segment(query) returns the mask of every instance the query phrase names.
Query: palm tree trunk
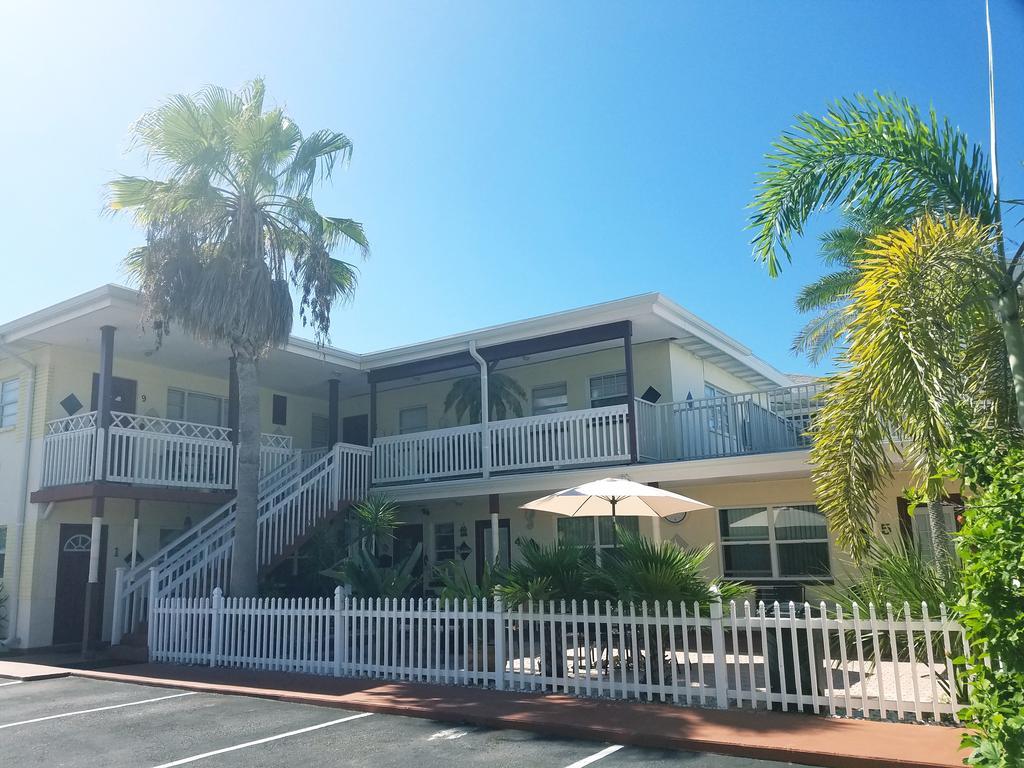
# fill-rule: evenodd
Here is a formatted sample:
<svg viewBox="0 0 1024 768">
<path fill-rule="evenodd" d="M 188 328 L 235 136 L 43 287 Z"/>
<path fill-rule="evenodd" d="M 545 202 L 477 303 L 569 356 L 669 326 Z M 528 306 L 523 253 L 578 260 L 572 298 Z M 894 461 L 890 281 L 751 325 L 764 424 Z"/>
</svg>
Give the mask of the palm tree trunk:
<svg viewBox="0 0 1024 768">
<path fill-rule="evenodd" d="M 941 499 L 931 499 L 927 505 L 927 510 L 930 535 L 935 559 L 943 573 L 949 574 L 953 566 L 953 559 L 954 555 L 951 537 L 946 525 L 943 503 Z"/>
<path fill-rule="evenodd" d="M 261 432 L 259 387 L 256 360 L 247 353 L 239 353 L 237 357 L 239 400 L 239 430 L 235 534 L 232 554 L 230 580 L 230 595 L 237 597 L 249 597 L 258 595 L 258 562 L 257 549 L 258 493 Z"/>
<path fill-rule="evenodd" d="M 1024 329 L 1021 325 L 1019 300 L 1016 289 L 1011 280 L 997 300 L 997 317 L 1001 327 L 1006 347 L 1013 388 L 1018 424 L 1024 429 Z"/>
</svg>

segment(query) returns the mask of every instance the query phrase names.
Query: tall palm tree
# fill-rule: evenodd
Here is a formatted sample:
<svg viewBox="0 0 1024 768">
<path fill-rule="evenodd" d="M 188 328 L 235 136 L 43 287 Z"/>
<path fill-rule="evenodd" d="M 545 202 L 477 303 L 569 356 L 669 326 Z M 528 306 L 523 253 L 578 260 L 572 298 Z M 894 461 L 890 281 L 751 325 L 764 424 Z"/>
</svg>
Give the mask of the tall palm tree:
<svg viewBox="0 0 1024 768">
<path fill-rule="evenodd" d="M 805 114 L 776 142 L 753 205 L 754 251 L 773 276 L 778 274 L 792 238 L 801 234 L 812 213 L 835 205 L 873 222 L 923 222 L 908 228 L 896 226 L 871 242 L 872 266 L 882 269 L 886 260 L 897 258 L 890 275 L 875 272 L 875 289 L 867 284 L 846 319 L 885 334 L 874 341 L 862 330 L 860 347 L 844 357 L 845 369 L 834 379 L 818 424 L 815 453 L 817 487 L 841 540 L 857 554 L 865 553 L 873 516 L 872 492 L 890 469 L 887 448 L 907 447 L 913 464 L 926 473 L 937 448 L 949 440 L 949 406 L 965 406 L 965 392 L 1003 382 L 1007 387 L 984 391 L 984 402 L 1000 401 L 1012 390 L 1017 420 L 1024 425 L 1024 329 L 1021 324 L 1018 293 L 1024 247 L 1007 259 L 1000 211 L 983 150 L 934 111 L 924 118 L 908 101 L 880 95 L 842 100 L 820 118 Z M 994 344 L 999 363 L 993 367 L 991 350 L 985 350 L 983 372 L 970 374 L 970 361 L 964 361 L 940 334 L 961 322 L 949 309 L 982 306 L 984 319 L 975 310 L 964 316 L 982 322 L 980 337 Z M 908 278 L 899 268 L 915 275 L 921 293 L 911 294 L 893 287 L 890 281 Z M 929 515 L 933 530 L 939 535 L 941 508 L 934 483 Z M 943 259 L 950 275 L 960 274 L 960 285 L 944 285 L 935 271 Z M 885 297 L 920 312 L 915 318 Z"/>
<path fill-rule="evenodd" d="M 233 595 L 254 595 L 257 590 L 256 542 L 260 435 L 258 362 L 287 340 L 293 323 L 292 286 L 297 290 L 299 315 L 311 327 L 319 344 L 329 337 L 331 307 L 352 295 L 357 280 L 354 266 L 331 255 L 344 245 L 352 245 L 365 256 L 369 245 L 359 222 L 320 214 L 311 196 L 314 185 L 330 178 L 337 162 L 349 159 L 352 146 L 346 135 L 325 129 L 306 135 L 281 108 L 264 108 L 264 83 L 257 79 L 236 92 L 210 86 L 193 95 L 176 95 L 142 117 L 133 127 L 133 138 L 161 177 L 120 176 L 108 184 L 109 209 L 129 213 L 146 234 L 146 244 L 128 253 L 124 267 L 144 295 L 148 317 L 159 343 L 174 323 L 199 340 L 228 347 L 238 363 L 239 425 L 236 526 L 229 587 Z"/>
</svg>

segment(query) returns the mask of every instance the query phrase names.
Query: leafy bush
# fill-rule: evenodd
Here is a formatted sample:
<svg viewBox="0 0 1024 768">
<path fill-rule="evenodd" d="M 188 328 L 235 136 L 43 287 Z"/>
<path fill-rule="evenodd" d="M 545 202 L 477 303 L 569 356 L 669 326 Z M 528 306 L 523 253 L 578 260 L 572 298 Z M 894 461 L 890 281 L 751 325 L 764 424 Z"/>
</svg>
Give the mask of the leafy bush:
<svg viewBox="0 0 1024 768">
<path fill-rule="evenodd" d="M 745 596 L 751 590 L 743 584 L 707 578 L 703 571 L 703 564 L 714 548 L 710 545 L 700 550 L 684 550 L 670 542 L 655 543 L 641 535 L 619 527 L 618 532 L 618 549 L 603 554 L 602 566 L 594 571 L 591 582 L 599 597 L 615 601 L 632 602 L 685 602 L 689 611 L 694 601 L 706 606 L 718 593 L 725 602 Z"/>
<path fill-rule="evenodd" d="M 394 537 L 394 530 L 398 523 L 399 508 L 397 504 L 382 494 L 374 494 L 354 505 L 351 510 L 359 529 L 359 535 L 363 543 L 369 541 L 371 550 L 375 555 L 377 551 L 377 544 L 381 539 Z"/>
<path fill-rule="evenodd" d="M 535 601 L 585 599 L 592 599 L 598 596 L 594 590 L 594 551 L 592 547 L 580 546 L 560 541 L 550 545 L 541 545 L 533 540 L 519 539 L 521 559 L 510 566 L 496 590 L 508 606 L 513 606 Z"/>
<path fill-rule="evenodd" d="M 471 578 L 464 565 L 454 562 L 450 562 L 445 565 L 437 568 L 434 573 L 443 586 L 439 597 L 444 600 L 460 601 L 465 600 L 492 600 L 496 589 L 502 578 L 502 572 L 486 562 L 480 580 L 475 581 Z"/>
<path fill-rule="evenodd" d="M 418 579 L 416 572 L 420 562 L 422 545 L 418 544 L 406 559 L 391 566 L 383 566 L 369 553 L 364 550 L 357 550 L 354 556 L 343 561 L 336 567 L 324 570 L 322 574 L 349 586 L 353 597 L 362 598 L 399 598 L 411 596 Z"/>
<path fill-rule="evenodd" d="M 948 456 L 951 471 L 963 478 L 966 489 L 971 492 L 965 507 L 965 522 L 958 539 L 963 565 L 963 592 L 958 615 L 969 637 L 971 654 L 966 661 L 972 679 L 970 706 L 961 714 L 976 730 L 964 736 L 964 745 L 974 748 L 968 763 L 1001 768 L 1024 765 L 1024 574 L 1024 438 L 1020 433 L 985 435 L 970 432 L 966 440 Z"/>
</svg>

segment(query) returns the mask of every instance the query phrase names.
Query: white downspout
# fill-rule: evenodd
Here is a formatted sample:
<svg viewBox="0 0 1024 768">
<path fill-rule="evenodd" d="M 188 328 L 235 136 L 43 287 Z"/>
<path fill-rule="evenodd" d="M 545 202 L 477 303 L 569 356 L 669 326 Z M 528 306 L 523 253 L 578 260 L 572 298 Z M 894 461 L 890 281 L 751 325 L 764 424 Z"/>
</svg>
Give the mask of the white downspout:
<svg viewBox="0 0 1024 768">
<path fill-rule="evenodd" d="M 18 511 L 13 533 L 9 543 L 9 553 L 12 563 L 8 568 L 11 574 L 5 585 L 9 594 L 10 606 L 8 613 L 8 636 L 0 642 L 7 647 L 14 647 L 18 641 L 16 634 L 17 629 L 24 527 L 28 502 L 28 494 L 32 437 L 35 381 L 36 377 L 36 366 L 6 345 L 0 336 L 0 350 L 22 365 L 28 373 L 27 378 L 24 415 L 26 419 L 25 426 L 23 456 L 19 484 Z"/>
<path fill-rule="evenodd" d="M 489 478 L 491 469 L 491 451 L 489 425 L 488 369 L 486 360 L 478 353 L 475 341 L 469 341 L 469 352 L 480 367 L 481 403 L 481 461 L 483 478 Z"/>
</svg>

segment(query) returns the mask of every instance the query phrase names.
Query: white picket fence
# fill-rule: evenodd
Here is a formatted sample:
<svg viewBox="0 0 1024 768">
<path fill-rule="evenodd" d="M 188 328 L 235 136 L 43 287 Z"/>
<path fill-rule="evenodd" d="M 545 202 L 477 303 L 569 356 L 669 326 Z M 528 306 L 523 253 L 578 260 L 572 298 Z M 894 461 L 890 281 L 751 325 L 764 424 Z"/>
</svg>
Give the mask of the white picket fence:
<svg viewBox="0 0 1024 768">
<path fill-rule="evenodd" d="M 834 716 L 956 723 L 969 681 L 954 659 L 967 653 L 966 635 L 941 604 L 936 617 L 922 604 L 922 618 L 910 618 L 910 606 L 858 609 L 848 616 L 838 606 L 744 605 L 657 603 L 546 602 L 507 609 L 498 601 L 358 600 L 343 596 L 340 587 L 333 598 L 279 599 L 225 598 L 218 588 L 211 598 L 162 598 L 154 600 L 149 622 L 149 651 L 153 661 L 491 687 L 501 690 L 529 691 L 725 708 L 796 710 Z"/>
</svg>

